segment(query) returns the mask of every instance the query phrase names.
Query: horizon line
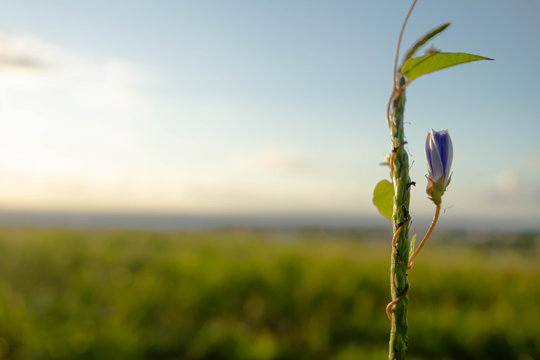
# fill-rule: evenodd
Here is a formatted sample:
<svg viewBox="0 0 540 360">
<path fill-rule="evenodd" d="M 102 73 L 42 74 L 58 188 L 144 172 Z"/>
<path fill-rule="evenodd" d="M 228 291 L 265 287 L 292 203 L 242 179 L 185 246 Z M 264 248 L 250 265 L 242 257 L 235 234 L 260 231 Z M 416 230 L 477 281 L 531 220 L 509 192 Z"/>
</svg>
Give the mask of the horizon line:
<svg viewBox="0 0 540 360">
<path fill-rule="evenodd" d="M 161 230 L 184 229 L 211 229 L 227 227 L 280 228 L 304 228 L 308 227 L 327 228 L 382 228 L 390 226 L 390 221 L 380 216 L 356 212 L 326 212 L 285 212 L 218 213 L 153 211 L 61 210 L 22 210 L 0 209 L 0 226 L 27 226 L 93 228 L 137 228 Z M 442 229 L 455 230 L 529 231 L 540 232 L 540 224 L 533 219 L 520 218 L 516 219 L 510 219 L 502 216 L 490 217 L 458 215 L 460 216 L 445 216 L 438 227 Z M 425 227 L 431 222 L 431 218 L 426 216 L 416 216 L 413 227 Z"/>
</svg>

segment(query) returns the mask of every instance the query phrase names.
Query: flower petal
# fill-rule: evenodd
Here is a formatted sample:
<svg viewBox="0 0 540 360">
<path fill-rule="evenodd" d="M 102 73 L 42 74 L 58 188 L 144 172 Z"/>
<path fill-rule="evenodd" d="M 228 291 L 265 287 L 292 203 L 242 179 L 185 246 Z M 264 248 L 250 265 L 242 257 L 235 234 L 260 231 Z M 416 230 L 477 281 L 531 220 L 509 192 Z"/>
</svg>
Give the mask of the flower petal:
<svg viewBox="0 0 540 360">
<path fill-rule="evenodd" d="M 435 181 L 439 180 L 444 174 L 444 168 L 442 162 L 441 156 L 437 145 L 436 138 L 434 130 L 432 130 L 429 139 L 429 146 L 430 150 L 429 153 L 431 165 L 431 170 L 430 177 Z"/>
<path fill-rule="evenodd" d="M 432 168 L 430 152 L 430 132 L 428 132 L 426 137 L 425 150 L 427 161 L 428 169 L 428 173 L 431 178 L 432 174 Z"/>
<path fill-rule="evenodd" d="M 449 171 L 446 171 L 450 168 L 447 166 L 448 152 L 448 140 L 449 136 L 448 134 L 448 130 L 441 130 L 443 131 L 438 131 L 434 133 L 434 136 L 437 147 L 438 150 L 441 158 L 443 169 L 443 171 L 445 174 Z"/>
<path fill-rule="evenodd" d="M 448 140 L 447 147 L 446 165 L 445 169 L 446 177 L 445 182 L 448 183 L 451 175 L 451 171 L 450 171 L 453 159 L 453 145 L 450 137 L 448 133 L 447 140 Z"/>
</svg>

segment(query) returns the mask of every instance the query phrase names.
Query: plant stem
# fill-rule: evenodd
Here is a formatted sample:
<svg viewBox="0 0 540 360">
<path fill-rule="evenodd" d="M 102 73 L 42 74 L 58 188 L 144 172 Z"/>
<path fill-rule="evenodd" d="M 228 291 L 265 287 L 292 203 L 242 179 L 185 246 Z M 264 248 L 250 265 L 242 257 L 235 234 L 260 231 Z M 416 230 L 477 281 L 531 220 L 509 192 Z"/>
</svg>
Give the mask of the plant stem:
<svg viewBox="0 0 540 360">
<path fill-rule="evenodd" d="M 408 290 L 407 269 L 410 244 L 409 239 L 409 211 L 410 191 L 409 164 L 408 155 L 405 149 L 404 122 L 405 90 L 396 92 L 393 98 L 390 116 L 391 124 L 391 142 L 393 151 L 392 176 L 394 188 L 393 227 L 393 231 L 396 236 L 395 245 L 392 249 L 391 266 L 391 292 L 393 301 L 401 297 L 390 311 L 393 312 L 391 327 L 389 347 L 389 359 L 401 360 L 406 358 L 407 346 L 407 330 L 408 326 L 407 317 L 408 296 L 406 294 Z M 400 87 L 404 85 L 405 80 L 399 71 L 396 75 Z"/>
<path fill-rule="evenodd" d="M 416 257 L 424 245 L 427 240 L 430 236 L 438 220 L 440 212 L 440 205 L 436 205 L 436 209 L 434 217 L 430 226 L 427 232 L 422 241 L 418 247 L 411 256 L 409 260 L 408 261 L 408 269 L 412 268 L 415 257 Z"/>
</svg>

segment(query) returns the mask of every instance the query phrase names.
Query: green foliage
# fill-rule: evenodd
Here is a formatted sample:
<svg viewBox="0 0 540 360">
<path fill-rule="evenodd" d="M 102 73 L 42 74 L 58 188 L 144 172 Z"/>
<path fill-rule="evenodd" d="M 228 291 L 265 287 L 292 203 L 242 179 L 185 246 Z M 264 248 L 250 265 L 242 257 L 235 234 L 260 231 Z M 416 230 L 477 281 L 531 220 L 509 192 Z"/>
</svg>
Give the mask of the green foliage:
<svg viewBox="0 0 540 360">
<path fill-rule="evenodd" d="M 411 239 L 410 247 L 409 258 L 410 259 L 415 250 L 415 244 L 417 236 L 417 234 L 414 234 Z"/>
<path fill-rule="evenodd" d="M 88 231 L 0 229 L 0 358 L 17 360 L 36 359 L 156 359 L 337 360 L 385 359 L 389 324 L 384 309 L 389 300 L 387 284 L 388 232 L 304 231 L 269 232 L 237 230 L 205 232 Z M 467 235 L 450 236 L 438 231 L 440 238 L 433 238 L 409 277 L 414 300 L 410 305 L 410 359 L 540 359 L 540 286 L 540 256 L 537 233 L 515 239 L 523 248 L 510 248 L 506 234 L 497 247 L 488 247 L 493 236 L 474 234 L 468 240 L 478 240 L 478 246 L 446 245 Z"/>
<path fill-rule="evenodd" d="M 389 219 L 393 218 L 392 217 L 393 209 L 393 203 L 394 189 L 392 183 L 385 179 L 379 182 L 376 186 L 374 190 L 373 197 L 373 202 L 374 204 L 382 215 Z"/>
<path fill-rule="evenodd" d="M 481 60 L 493 60 L 493 59 L 477 55 L 462 53 L 457 53 L 437 52 L 424 55 L 424 56 L 408 59 L 402 66 L 401 71 L 407 78 L 409 81 L 422 75 L 453 66 L 469 62 Z"/>
<path fill-rule="evenodd" d="M 406 54 L 404 60 L 405 61 L 409 59 L 413 56 L 414 56 L 417 50 L 424 45 L 431 39 L 446 29 L 450 24 L 451 23 L 445 23 L 431 30 L 422 37 L 416 41 Z"/>
</svg>

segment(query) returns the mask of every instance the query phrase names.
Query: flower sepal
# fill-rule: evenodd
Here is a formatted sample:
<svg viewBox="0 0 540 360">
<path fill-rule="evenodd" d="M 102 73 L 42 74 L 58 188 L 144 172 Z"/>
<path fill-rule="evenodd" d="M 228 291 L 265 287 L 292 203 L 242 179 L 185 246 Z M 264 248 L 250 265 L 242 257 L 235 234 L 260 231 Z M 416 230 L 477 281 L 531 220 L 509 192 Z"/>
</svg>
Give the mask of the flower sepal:
<svg viewBox="0 0 540 360">
<path fill-rule="evenodd" d="M 435 181 L 428 177 L 427 176 L 428 184 L 426 190 L 427 194 L 429 195 L 429 199 L 433 201 L 435 205 L 440 206 L 442 201 L 442 197 L 444 194 L 448 185 L 449 185 L 451 180 L 451 175 L 446 182 L 443 176 L 439 180 Z"/>
</svg>

